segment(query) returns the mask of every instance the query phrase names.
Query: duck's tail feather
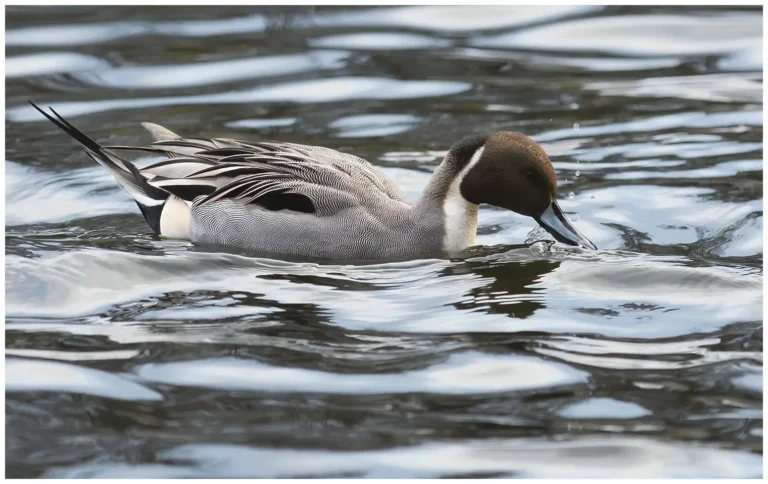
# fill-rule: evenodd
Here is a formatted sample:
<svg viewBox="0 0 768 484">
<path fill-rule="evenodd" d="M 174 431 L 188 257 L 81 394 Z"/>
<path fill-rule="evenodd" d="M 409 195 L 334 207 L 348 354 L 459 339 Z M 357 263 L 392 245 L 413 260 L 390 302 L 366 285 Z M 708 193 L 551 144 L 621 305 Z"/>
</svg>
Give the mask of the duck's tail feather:
<svg viewBox="0 0 768 484">
<path fill-rule="evenodd" d="M 115 155 L 79 130 L 66 120 L 53 109 L 49 107 L 55 118 L 30 101 L 31 105 L 53 123 L 81 144 L 88 155 L 113 175 L 121 186 L 133 197 L 149 225 L 156 233 L 160 234 L 160 217 L 165 203 L 172 194 L 149 184 L 146 177 L 141 174 L 139 170 L 134 164 Z"/>
</svg>

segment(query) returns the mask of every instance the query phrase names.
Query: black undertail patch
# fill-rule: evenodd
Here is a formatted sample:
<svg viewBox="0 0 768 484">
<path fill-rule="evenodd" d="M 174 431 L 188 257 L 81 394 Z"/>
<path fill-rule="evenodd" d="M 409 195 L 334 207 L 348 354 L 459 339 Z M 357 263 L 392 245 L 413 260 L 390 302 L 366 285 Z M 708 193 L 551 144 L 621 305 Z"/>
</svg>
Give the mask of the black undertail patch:
<svg viewBox="0 0 768 484">
<path fill-rule="evenodd" d="M 160 221 L 163 209 L 166 203 L 166 202 L 157 205 L 151 206 L 145 206 L 138 202 L 136 202 L 146 221 L 152 230 L 158 235 L 160 235 Z"/>
</svg>

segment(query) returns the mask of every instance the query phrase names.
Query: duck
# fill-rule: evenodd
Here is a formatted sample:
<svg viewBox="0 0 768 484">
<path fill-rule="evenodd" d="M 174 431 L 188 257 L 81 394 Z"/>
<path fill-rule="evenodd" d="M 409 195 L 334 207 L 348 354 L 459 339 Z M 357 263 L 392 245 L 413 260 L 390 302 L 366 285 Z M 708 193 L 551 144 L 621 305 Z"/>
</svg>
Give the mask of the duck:
<svg viewBox="0 0 768 484">
<path fill-rule="evenodd" d="M 454 253 L 476 245 L 479 204 L 489 204 L 532 218 L 560 243 L 595 250 L 596 246 L 573 226 L 557 203 L 557 182 L 553 165 L 543 148 L 532 139 L 518 132 L 497 132 L 470 136 L 455 143 L 435 170 L 418 200 L 408 200 L 401 189 L 384 173 L 360 157 L 319 146 L 269 141 L 249 142 L 226 138 L 185 138 L 155 123 L 142 123 L 155 140 L 146 146 L 103 146 L 84 134 L 50 107 L 51 115 L 30 101 L 33 107 L 83 146 L 85 153 L 107 170 L 134 199 L 150 228 L 161 237 L 187 240 L 199 245 L 223 246 L 259 252 L 322 259 L 364 260 L 414 257 L 435 252 Z M 117 154 L 125 150 L 148 152 L 165 156 L 164 160 L 141 168 Z"/>
</svg>

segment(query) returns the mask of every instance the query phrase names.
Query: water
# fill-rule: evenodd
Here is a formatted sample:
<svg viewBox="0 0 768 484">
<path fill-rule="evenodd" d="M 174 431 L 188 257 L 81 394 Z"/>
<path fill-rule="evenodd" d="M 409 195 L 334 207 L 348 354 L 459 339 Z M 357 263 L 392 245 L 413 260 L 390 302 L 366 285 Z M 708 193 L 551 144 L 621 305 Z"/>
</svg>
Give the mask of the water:
<svg viewBox="0 0 768 484">
<path fill-rule="evenodd" d="M 258 477 L 347 476 L 390 477 L 756 477 L 762 475 L 762 15 L 759 9 L 628 7 L 424 7 L 350 8 L 8 7 L 6 38 L 6 460 L 8 477 Z M 153 236 L 129 197 L 65 135 L 25 103 L 52 105 L 97 141 L 131 145 L 149 140 L 138 123 L 152 120 L 183 134 L 278 140 L 325 145 L 364 156 L 388 173 L 415 198 L 444 153 L 459 138 L 486 130 L 516 130 L 534 137 L 550 153 L 558 174 L 561 206 L 600 250 L 594 253 L 541 242 L 547 236 L 529 219 L 487 206 L 480 209 L 479 245 L 460 256 L 366 265 L 283 261 L 208 250 Z"/>
</svg>

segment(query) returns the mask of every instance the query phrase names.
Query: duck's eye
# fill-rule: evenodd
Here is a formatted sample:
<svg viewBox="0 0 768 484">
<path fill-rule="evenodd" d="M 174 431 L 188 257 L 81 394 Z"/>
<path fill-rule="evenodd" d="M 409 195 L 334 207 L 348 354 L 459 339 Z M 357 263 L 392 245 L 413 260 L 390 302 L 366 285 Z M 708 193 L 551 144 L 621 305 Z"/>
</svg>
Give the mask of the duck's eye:
<svg viewBox="0 0 768 484">
<path fill-rule="evenodd" d="M 534 179 L 535 177 L 533 171 L 529 170 L 528 170 L 524 172 L 525 176 L 530 179 Z"/>
</svg>

